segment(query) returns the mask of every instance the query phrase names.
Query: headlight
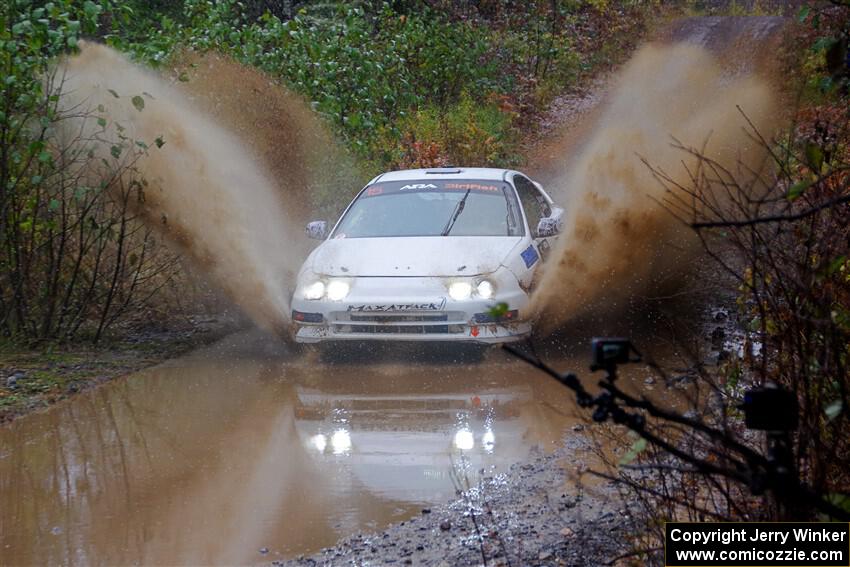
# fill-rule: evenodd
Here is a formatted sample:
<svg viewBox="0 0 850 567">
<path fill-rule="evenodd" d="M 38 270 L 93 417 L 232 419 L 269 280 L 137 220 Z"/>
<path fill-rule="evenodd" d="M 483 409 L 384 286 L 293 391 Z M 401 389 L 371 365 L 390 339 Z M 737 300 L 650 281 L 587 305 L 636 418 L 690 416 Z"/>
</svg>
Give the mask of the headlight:
<svg viewBox="0 0 850 567">
<path fill-rule="evenodd" d="M 322 298 L 324 294 L 325 290 L 325 284 L 321 281 L 317 281 L 313 283 L 308 285 L 303 288 L 303 295 L 305 299 L 310 300 L 318 300 Z"/>
<path fill-rule="evenodd" d="M 478 283 L 477 287 L 477 291 L 479 296 L 484 299 L 489 299 L 493 297 L 494 291 L 494 286 L 489 280 L 483 280 Z"/>
<path fill-rule="evenodd" d="M 472 291 L 472 286 L 469 282 L 453 282 L 449 287 L 448 291 L 451 298 L 456 301 L 462 301 L 470 298 Z"/>
<path fill-rule="evenodd" d="M 473 449 L 475 444 L 473 434 L 468 428 L 462 428 L 457 431 L 454 438 L 454 446 L 460 450 L 465 451 Z"/>
<path fill-rule="evenodd" d="M 327 298 L 333 301 L 341 301 L 347 296 L 350 290 L 350 286 L 346 281 L 334 280 L 327 285 Z"/>
<path fill-rule="evenodd" d="M 456 301 L 461 301 L 469 299 L 474 293 L 482 299 L 489 300 L 495 295 L 495 286 L 490 280 L 482 279 L 476 284 L 466 281 L 457 281 L 450 284 L 448 288 L 448 292 L 451 298 Z"/>
</svg>

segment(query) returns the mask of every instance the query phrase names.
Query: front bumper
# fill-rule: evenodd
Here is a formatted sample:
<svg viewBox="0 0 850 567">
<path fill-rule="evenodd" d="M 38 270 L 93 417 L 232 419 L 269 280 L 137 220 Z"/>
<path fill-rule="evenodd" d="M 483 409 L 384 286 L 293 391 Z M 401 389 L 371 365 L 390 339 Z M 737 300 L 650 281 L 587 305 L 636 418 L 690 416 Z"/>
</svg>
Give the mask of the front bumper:
<svg viewBox="0 0 850 567">
<path fill-rule="evenodd" d="M 499 285 L 494 297 L 486 300 L 475 296 L 463 301 L 456 301 L 448 297 L 446 279 L 434 277 L 360 277 L 355 279 L 348 296 L 343 301 L 319 300 L 307 300 L 296 297 L 292 300 L 293 318 L 297 328 L 295 340 L 301 343 L 314 343 L 328 341 L 400 341 L 433 342 L 443 341 L 491 344 L 521 340 L 531 332 L 530 323 L 513 319 L 494 320 L 487 313 L 497 303 L 506 303 L 513 312 L 522 312 L 528 303 L 528 295 L 516 285 Z"/>
</svg>

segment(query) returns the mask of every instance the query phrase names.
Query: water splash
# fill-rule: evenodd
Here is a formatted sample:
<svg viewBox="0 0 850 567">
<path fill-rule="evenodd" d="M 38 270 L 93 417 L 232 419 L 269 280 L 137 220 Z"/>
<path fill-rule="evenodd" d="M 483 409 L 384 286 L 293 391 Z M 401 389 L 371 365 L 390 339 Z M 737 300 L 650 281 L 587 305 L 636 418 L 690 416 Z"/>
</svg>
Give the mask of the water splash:
<svg viewBox="0 0 850 567">
<path fill-rule="evenodd" d="M 742 110 L 760 132 L 770 134 L 776 108 L 773 90 L 767 81 L 755 75 L 729 74 L 705 48 L 688 44 L 669 45 L 649 45 L 639 50 L 618 76 L 604 110 L 580 157 L 551 184 L 557 201 L 566 204 L 565 227 L 532 298 L 532 310 L 541 316 L 541 328 L 552 330 L 577 317 L 603 313 L 622 308 L 634 298 L 650 294 L 679 280 L 687 263 L 694 258 L 698 245 L 693 234 L 658 202 L 665 200 L 665 190 L 642 159 L 684 185 L 688 184 L 688 170 L 695 171 L 697 158 L 673 147 L 674 138 L 687 147 L 696 148 L 730 170 L 745 174 L 746 168 L 762 162 L 765 149 L 751 138 Z"/>
<path fill-rule="evenodd" d="M 281 114 L 274 115 L 254 131 L 249 127 L 236 134 L 228 127 L 251 122 L 238 115 L 220 103 L 200 104 L 190 87 L 177 87 L 151 71 L 139 67 L 107 46 L 85 43 L 78 55 L 64 62 L 63 108 L 75 117 L 69 123 L 86 138 L 95 137 L 105 142 L 98 147 L 107 149 L 122 138 L 145 141 L 149 149 L 134 165 L 146 182 L 143 199 L 138 205 L 142 217 L 166 236 L 187 257 L 258 324 L 269 329 L 281 329 L 287 323 L 294 276 L 306 251 L 301 225 L 291 211 L 304 211 L 307 170 L 301 153 L 291 151 L 305 135 L 305 115 L 280 126 L 289 130 L 277 133 L 289 139 L 289 147 L 268 147 L 271 129 L 281 123 Z M 238 86 L 251 89 L 244 81 L 236 81 L 226 72 L 220 72 L 206 83 L 223 91 Z M 238 68 L 220 63 L 218 71 Z M 230 109 L 240 106 L 231 100 Z"/>
</svg>

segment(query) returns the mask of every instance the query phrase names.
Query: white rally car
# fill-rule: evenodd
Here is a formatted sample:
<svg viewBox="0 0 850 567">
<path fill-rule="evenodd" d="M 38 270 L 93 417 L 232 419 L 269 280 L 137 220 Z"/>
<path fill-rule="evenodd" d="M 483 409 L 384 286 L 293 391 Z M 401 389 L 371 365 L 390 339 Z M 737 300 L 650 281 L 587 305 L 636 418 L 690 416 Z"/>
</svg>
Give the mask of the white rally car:
<svg viewBox="0 0 850 567">
<path fill-rule="evenodd" d="M 495 343 L 520 340 L 530 333 L 531 325 L 519 317 L 528 303 L 534 273 L 547 253 L 549 241 L 560 232 L 563 209 L 556 207 L 540 185 L 517 171 L 486 168 L 443 168 L 398 171 L 381 174 L 366 185 L 349 205 L 329 234 L 325 221 L 313 221 L 306 227 L 309 237 L 325 240 L 306 259 L 299 273 L 292 304 L 292 318 L 297 328 L 295 339 L 302 343 L 345 340 L 456 341 Z"/>
</svg>

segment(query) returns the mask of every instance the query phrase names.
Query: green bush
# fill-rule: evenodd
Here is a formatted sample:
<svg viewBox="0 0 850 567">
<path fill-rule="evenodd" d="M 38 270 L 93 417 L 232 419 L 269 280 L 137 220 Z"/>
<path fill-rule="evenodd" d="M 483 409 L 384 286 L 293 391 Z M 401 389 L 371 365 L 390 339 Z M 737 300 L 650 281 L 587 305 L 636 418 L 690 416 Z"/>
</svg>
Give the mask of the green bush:
<svg viewBox="0 0 850 567">
<path fill-rule="evenodd" d="M 112 43 L 152 63 L 159 63 L 179 42 L 197 50 L 220 50 L 281 80 L 309 99 L 316 110 L 334 124 L 355 152 L 365 157 L 375 151 L 375 130 L 387 131 L 400 138 L 394 122 L 410 110 L 429 104 L 446 105 L 456 101 L 462 91 L 489 93 L 497 86 L 493 80 L 495 69 L 483 59 L 488 47 L 488 36 L 467 23 L 446 21 L 436 13 L 426 10 L 410 15 L 398 14 L 385 4 L 377 12 L 367 13 L 362 7 L 338 4 L 331 17 L 303 10 L 286 22 L 268 13 L 255 22 L 242 21 L 240 4 L 230 0 L 215 2 L 187 0 L 185 6 L 186 26 L 165 18 L 158 32 L 143 42 L 132 43 L 113 36 Z"/>
<path fill-rule="evenodd" d="M 65 85 L 62 72 L 56 65 L 57 58 L 75 50 L 82 35 L 96 35 L 99 20 L 111 7 L 110 2 L 13 0 L 0 9 L 0 65 L 4 70 L 0 90 L 0 291 L 0 335 L 33 340 L 70 339 L 89 329 L 95 340 L 133 306 L 139 290 L 144 288 L 153 242 L 130 210 L 140 194 L 143 181 L 130 173 L 132 158 L 145 145 L 123 136 L 113 145 L 82 128 L 63 131 L 61 124 L 71 118 L 105 126 L 105 117 L 81 108 L 63 109 L 61 99 Z M 132 105 L 145 104 L 140 96 L 132 98 Z"/>
<path fill-rule="evenodd" d="M 138 0 L 123 0 L 109 42 L 151 64 L 159 65 L 180 48 L 220 51 L 269 74 L 309 100 L 316 111 L 325 117 L 367 170 L 377 170 L 403 163 L 438 161 L 489 163 L 512 158 L 515 135 L 507 135 L 505 123 L 513 126 L 517 107 L 526 118 L 577 81 L 596 63 L 610 60 L 610 53 L 592 47 L 584 54 L 573 44 L 608 46 L 611 33 L 600 29 L 601 36 L 588 43 L 588 31 L 603 25 L 628 28 L 638 22 L 607 8 L 607 0 L 589 4 L 569 0 L 491 5 L 478 14 L 450 3 L 437 12 L 426 3 L 304 2 L 296 13 L 282 18 L 268 12 L 256 19 L 257 5 L 229 0 L 184 0 L 182 9 L 162 8 L 160 20 L 153 26 L 150 17 L 138 19 L 127 15 L 139 12 Z M 471 104 L 483 107 L 473 118 L 486 121 L 461 135 L 459 126 L 452 135 L 428 134 L 428 124 L 413 125 L 411 117 L 426 121 L 432 117 L 443 127 L 472 118 Z M 510 105 L 497 100 L 509 94 Z"/>
<path fill-rule="evenodd" d="M 465 92 L 458 102 L 446 108 L 430 105 L 406 117 L 400 124 L 403 132 L 401 144 L 395 144 L 396 154 L 392 155 L 393 139 L 387 142 L 388 153 L 393 157 L 390 162 L 399 167 L 428 167 L 444 165 L 491 166 L 504 166 L 516 163 L 518 159 L 515 148 L 520 133 L 513 127 L 514 114 L 499 106 L 497 96 L 484 103 L 478 102 Z"/>
</svg>

